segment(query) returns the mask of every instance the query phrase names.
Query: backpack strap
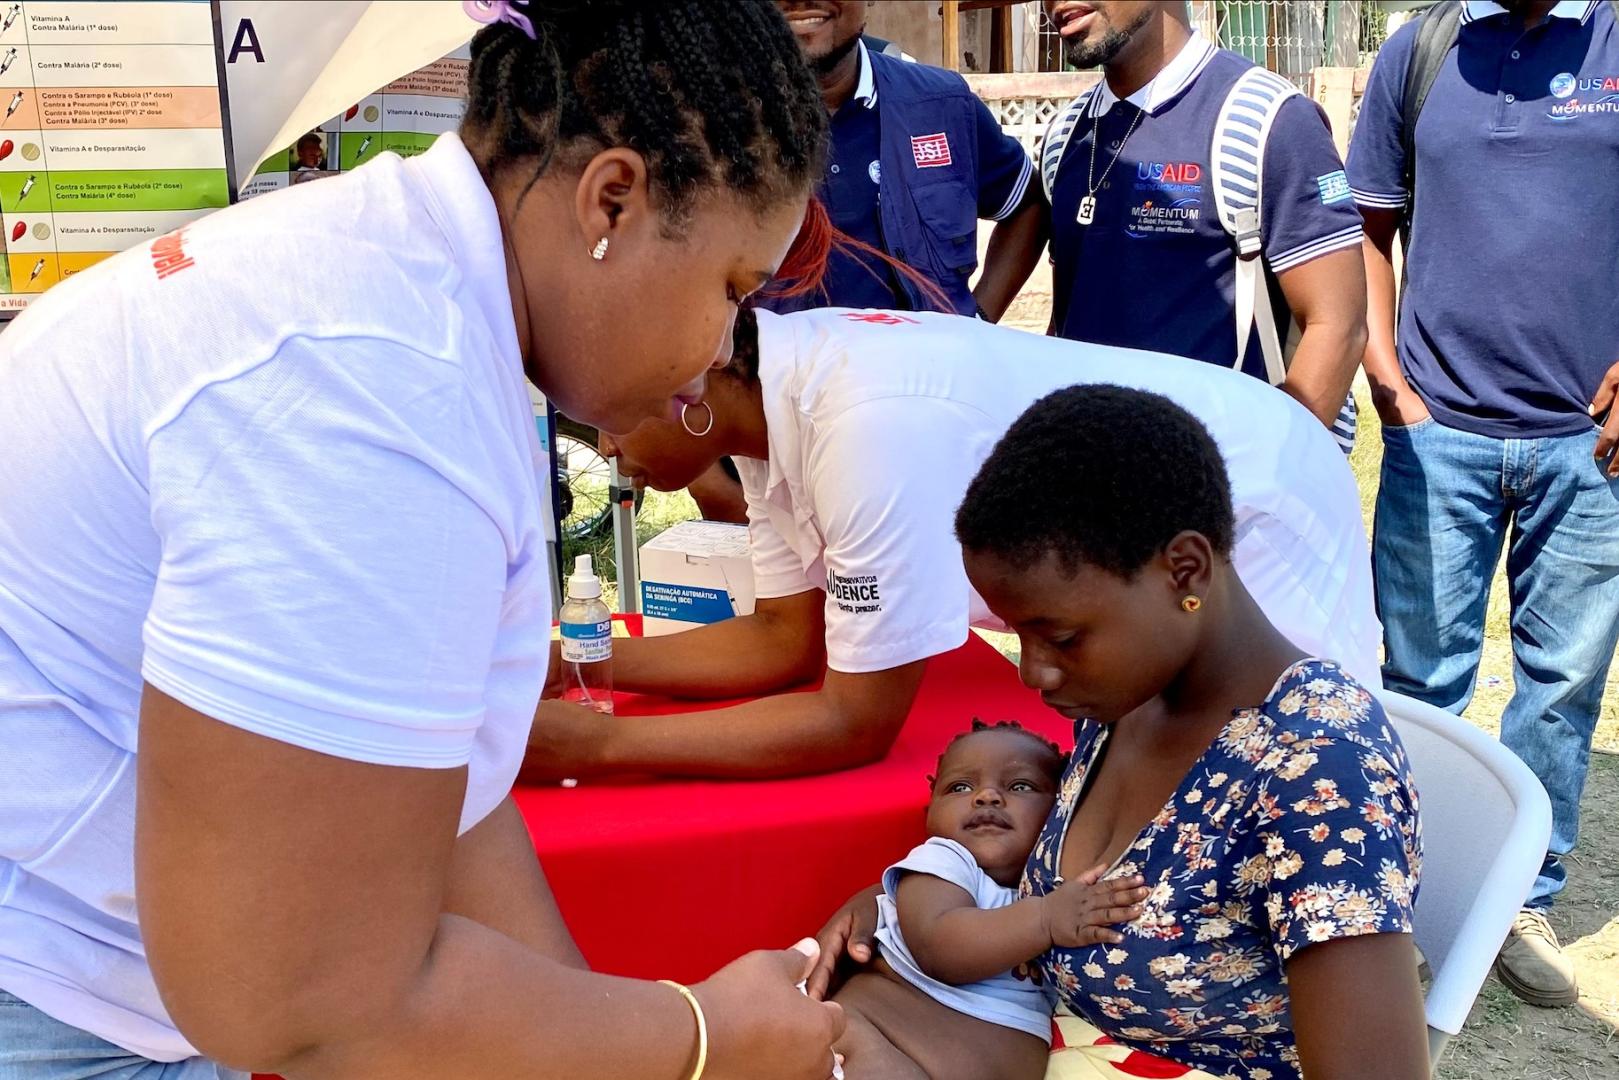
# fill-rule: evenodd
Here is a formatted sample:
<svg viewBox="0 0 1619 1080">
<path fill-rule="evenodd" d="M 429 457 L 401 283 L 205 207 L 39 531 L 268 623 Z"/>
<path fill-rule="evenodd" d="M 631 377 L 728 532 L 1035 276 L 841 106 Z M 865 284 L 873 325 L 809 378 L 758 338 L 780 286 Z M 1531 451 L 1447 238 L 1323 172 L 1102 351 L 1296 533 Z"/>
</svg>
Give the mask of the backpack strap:
<svg viewBox="0 0 1619 1080">
<path fill-rule="evenodd" d="M 1463 6 L 1461 0 L 1442 0 L 1421 15 L 1411 58 L 1407 69 L 1403 99 L 1401 136 L 1404 166 L 1404 183 L 1407 199 L 1402 221 L 1402 233 L 1407 229 L 1414 209 L 1415 195 L 1415 132 L 1419 116 L 1448 54 L 1457 42 Z"/>
<path fill-rule="evenodd" d="M 1272 385 L 1280 385 L 1286 377 L 1287 355 L 1278 330 L 1263 253 L 1262 210 L 1265 150 L 1271 128 L 1285 101 L 1301 94 L 1291 82 L 1261 67 L 1246 70 L 1229 92 L 1217 118 L 1211 146 L 1211 183 L 1220 222 L 1236 248 L 1234 307 L 1235 349 L 1233 367 L 1241 369 L 1251 332 L 1257 328 L 1267 379 Z M 1357 424 L 1356 406 L 1351 392 L 1332 426 L 1332 432 L 1346 456 L 1353 447 Z"/>
<path fill-rule="evenodd" d="M 1263 263 L 1262 204 L 1265 149 L 1271 127 L 1284 101 L 1300 93 L 1289 81 L 1261 67 L 1246 70 L 1229 91 L 1217 117 L 1211 147 L 1211 183 L 1220 223 L 1232 239 L 1236 250 L 1235 329 L 1236 350 L 1233 367 L 1241 368 L 1250 334 L 1257 323 L 1268 379 L 1274 386 L 1285 379 L 1285 360 L 1270 301 Z"/>
<path fill-rule="evenodd" d="M 1048 205 L 1051 201 L 1056 175 L 1066 148 L 1078 127 L 1081 119 L 1087 114 L 1096 88 L 1092 87 L 1072 101 L 1053 117 L 1046 130 L 1042 143 L 1039 160 L 1041 181 Z"/>
</svg>

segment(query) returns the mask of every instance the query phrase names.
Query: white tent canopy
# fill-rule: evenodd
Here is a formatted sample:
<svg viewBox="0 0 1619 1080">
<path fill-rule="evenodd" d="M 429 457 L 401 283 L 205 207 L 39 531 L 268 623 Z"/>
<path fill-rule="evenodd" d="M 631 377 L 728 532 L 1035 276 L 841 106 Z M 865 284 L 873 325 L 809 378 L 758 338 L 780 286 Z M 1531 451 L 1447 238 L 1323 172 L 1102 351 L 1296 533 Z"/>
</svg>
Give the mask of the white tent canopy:
<svg viewBox="0 0 1619 1080">
<path fill-rule="evenodd" d="M 458 48 L 478 29 L 457 0 L 223 0 L 220 6 L 234 167 L 238 189 L 246 184 L 260 164 L 310 130 L 366 96 Z"/>
</svg>

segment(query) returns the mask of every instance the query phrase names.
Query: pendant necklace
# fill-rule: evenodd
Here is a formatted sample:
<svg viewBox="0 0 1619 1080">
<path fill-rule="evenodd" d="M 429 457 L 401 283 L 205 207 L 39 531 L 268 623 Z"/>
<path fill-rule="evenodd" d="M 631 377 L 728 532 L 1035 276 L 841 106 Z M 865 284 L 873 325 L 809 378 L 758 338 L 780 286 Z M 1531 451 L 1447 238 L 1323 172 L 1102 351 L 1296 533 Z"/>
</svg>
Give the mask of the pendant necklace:
<svg viewBox="0 0 1619 1080">
<path fill-rule="evenodd" d="M 1096 150 L 1099 141 L 1100 113 L 1094 118 L 1088 176 L 1088 191 L 1079 204 L 1077 220 L 1080 225 L 1088 226 L 1095 220 L 1096 200 L 1095 194 L 1100 184 L 1104 182 L 1121 155 L 1126 143 L 1146 110 L 1138 109 L 1136 114 L 1114 154 L 1112 159 L 1105 168 L 1100 181 L 1095 178 Z"/>
</svg>

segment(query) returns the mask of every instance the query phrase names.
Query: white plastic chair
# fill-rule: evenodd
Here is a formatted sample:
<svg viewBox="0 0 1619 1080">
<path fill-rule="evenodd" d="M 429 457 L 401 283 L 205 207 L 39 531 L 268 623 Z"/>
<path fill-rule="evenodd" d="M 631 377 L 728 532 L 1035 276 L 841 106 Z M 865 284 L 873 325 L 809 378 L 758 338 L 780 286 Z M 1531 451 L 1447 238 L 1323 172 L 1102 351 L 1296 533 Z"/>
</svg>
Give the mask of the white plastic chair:
<svg viewBox="0 0 1619 1080">
<path fill-rule="evenodd" d="M 1415 939 L 1433 973 L 1425 1004 L 1431 1064 L 1436 1065 L 1449 1039 L 1459 1033 L 1498 952 L 1542 865 L 1552 829 L 1549 797 L 1531 770 L 1494 738 L 1444 710 L 1387 690 L 1377 694 L 1404 744 L 1418 791 L 1424 839 L 1424 854 L 1415 917 Z"/>
</svg>

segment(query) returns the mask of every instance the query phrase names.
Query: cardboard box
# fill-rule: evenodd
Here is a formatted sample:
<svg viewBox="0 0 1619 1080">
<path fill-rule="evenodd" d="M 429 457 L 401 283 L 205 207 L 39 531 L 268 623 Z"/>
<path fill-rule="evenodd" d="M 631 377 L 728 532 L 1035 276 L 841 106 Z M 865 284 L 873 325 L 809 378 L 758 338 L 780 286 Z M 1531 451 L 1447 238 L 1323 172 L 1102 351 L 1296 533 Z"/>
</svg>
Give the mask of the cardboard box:
<svg viewBox="0 0 1619 1080">
<path fill-rule="evenodd" d="M 672 526 L 640 547 L 641 601 L 645 636 L 660 636 L 753 612 L 755 600 L 747 527 L 743 525 L 704 521 L 688 521 Z"/>
</svg>

